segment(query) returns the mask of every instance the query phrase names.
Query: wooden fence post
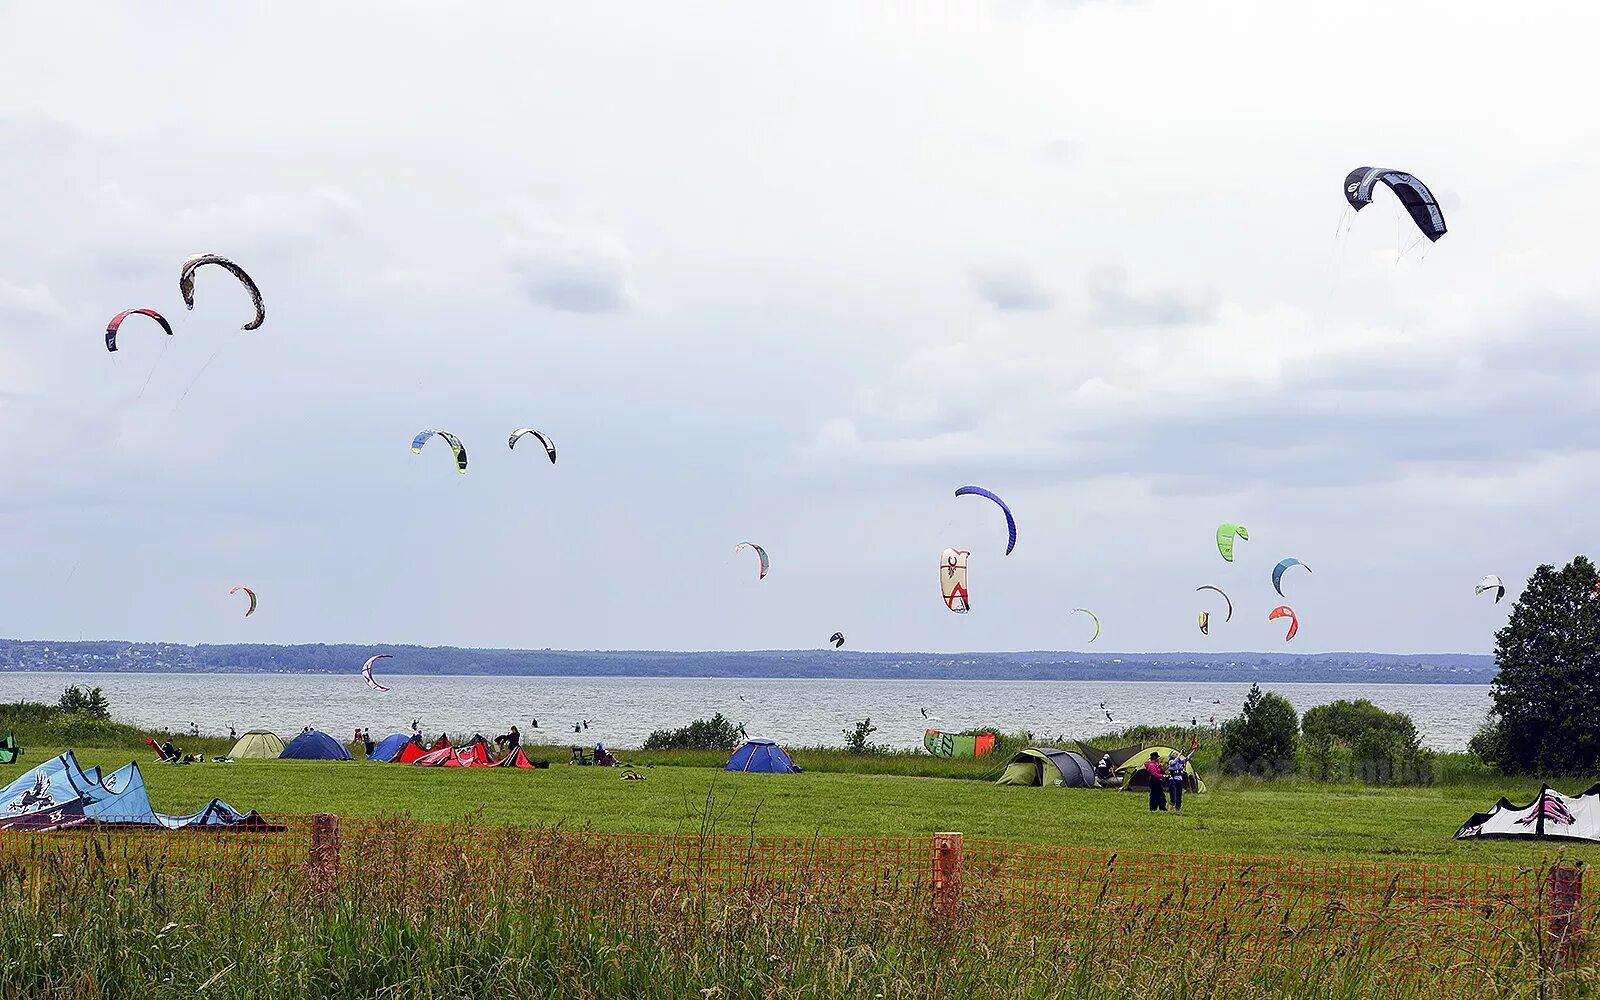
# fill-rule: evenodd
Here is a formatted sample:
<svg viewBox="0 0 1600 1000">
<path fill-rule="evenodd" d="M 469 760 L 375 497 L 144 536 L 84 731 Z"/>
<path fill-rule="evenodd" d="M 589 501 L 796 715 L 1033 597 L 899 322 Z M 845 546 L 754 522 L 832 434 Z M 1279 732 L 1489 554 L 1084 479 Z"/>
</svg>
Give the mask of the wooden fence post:
<svg viewBox="0 0 1600 1000">
<path fill-rule="evenodd" d="M 964 847 L 962 832 L 935 832 L 933 848 L 932 899 L 934 917 L 941 922 L 953 921 L 959 911 L 962 893 L 962 870 Z"/>
<path fill-rule="evenodd" d="M 1548 934 L 1549 948 L 1548 952 L 1551 968 L 1560 968 L 1576 958 L 1581 933 L 1582 867 L 1551 867 L 1548 878 L 1548 896 L 1550 903 Z"/>
<path fill-rule="evenodd" d="M 310 894 L 315 897 L 330 895 L 337 889 L 340 845 L 338 816 L 329 814 L 317 814 L 311 817 L 311 839 L 306 865 L 307 887 Z"/>
</svg>

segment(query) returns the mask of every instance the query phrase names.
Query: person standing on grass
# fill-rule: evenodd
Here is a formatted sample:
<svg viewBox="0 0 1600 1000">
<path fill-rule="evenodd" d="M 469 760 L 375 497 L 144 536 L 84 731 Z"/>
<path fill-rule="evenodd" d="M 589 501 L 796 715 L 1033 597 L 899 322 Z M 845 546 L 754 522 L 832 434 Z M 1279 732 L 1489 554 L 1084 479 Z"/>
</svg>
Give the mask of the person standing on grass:
<svg viewBox="0 0 1600 1000">
<path fill-rule="evenodd" d="M 1167 764 L 1167 782 L 1172 811 L 1181 813 L 1181 800 L 1186 777 L 1187 766 L 1197 749 L 1192 746 L 1187 754 L 1180 755 L 1175 749 L 1169 757 Z"/>
<path fill-rule="evenodd" d="M 1167 807 L 1164 790 L 1165 776 L 1158 753 L 1152 752 L 1144 765 L 1147 775 L 1149 786 L 1149 811 L 1165 811 Z"/>
</svg>

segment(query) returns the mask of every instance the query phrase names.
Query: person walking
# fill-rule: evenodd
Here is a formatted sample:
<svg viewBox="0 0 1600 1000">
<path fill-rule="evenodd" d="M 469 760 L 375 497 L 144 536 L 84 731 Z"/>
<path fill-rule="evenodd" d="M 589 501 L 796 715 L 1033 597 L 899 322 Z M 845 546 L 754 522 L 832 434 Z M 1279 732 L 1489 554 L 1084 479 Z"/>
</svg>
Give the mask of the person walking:
<svg viewBox="0 0 1600 1000">
<path fill-rule="evenodd" d="M 1167 807 L 1164 787 L 1166 783 L 1164 771 L 1158 753 L 1152 752 L 1144 765 L 1149 785 L 1149 811 L 1165 811 Z"/>
<path fill-rule="evenodd" d="M 1189 752 L 1181 755 L 1175 750 L 1171 753 L 1167 762 L 1167 777 L 1168 791 L 1172 812 L 1181 812 L 1181 801 L 1187 774 L 1187 765 L 1198 749 L 1192 745 Z"/>
</svg>

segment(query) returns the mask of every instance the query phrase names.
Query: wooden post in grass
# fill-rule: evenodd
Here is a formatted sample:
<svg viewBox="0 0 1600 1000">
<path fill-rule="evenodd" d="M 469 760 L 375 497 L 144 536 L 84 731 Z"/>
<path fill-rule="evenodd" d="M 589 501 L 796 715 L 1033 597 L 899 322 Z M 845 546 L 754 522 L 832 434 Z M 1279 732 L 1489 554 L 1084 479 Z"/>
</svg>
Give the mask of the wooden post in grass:
<svg viewBox="0 0 1600 1000">
<path fill-rule="evenodd" d="M 1550 903 L 1550 912 L 1548 932 L 1550 964 L 1552 968 L 1559 968 L 1568 964 L 1577 955 L 1577 946 L 1581 932 L 1582 867 L 1551 867 L 1548 877 L 1548 896 Z"/>
<path fill-rule="evenodd" d="M 964 848 L 962 832 L 939 832 L 934 834 L 933 853 L 932 894 L 933 913 L 936 920 L 942 922 L 952 922 L 958 914 L 962 895 L 962 868 Z"/>
<path fill-rule="evenodd" d="M 329 814 L 317 814 L 311 817 L 311 839 L 306 865 L 307 889 L 313 897 L 331 896 L 337 887 L 340 845 L 338 816 Z"/>
</svg>

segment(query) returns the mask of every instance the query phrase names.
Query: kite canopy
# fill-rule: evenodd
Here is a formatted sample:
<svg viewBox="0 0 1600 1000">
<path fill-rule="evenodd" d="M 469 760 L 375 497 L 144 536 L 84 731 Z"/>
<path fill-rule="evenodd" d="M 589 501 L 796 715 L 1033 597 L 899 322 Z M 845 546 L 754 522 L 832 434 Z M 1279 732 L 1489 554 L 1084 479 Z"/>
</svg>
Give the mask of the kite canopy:
<svg viewBox="0 0 1600 1000">
<path fill-rule="evenodd" d="M 967 613 L 970 607 L 967 586 L 967 563 L 970 551 L 948 548 L 941 554 L 940 575 L 941 588 L 945 603 L 950 611 L 957 613 Z"/>
<path fill-rule="evenodd" d="M 1474 590 L 1475 596 L 1492 590 L 1495 594 L 1495 604 L 1499 602 L 1505 595 L 1506 589 L 1500 577 L 1490 574 L 1480 579 Z"/>
<path fill-rule="evenodd" d="M 362 668 L 362 674 L 367 684 L 372 688 L 385 693 L 391 689 L 382 685 L 375 680 L 372 673 L 373 666 L 377 660 L 393 658 L 391 654 L 378 654 L 367 659 Z"/>
<path fill-rule="evenodd" d="M 193 826 L 265 829 L 266 825 L 255 812 L 241 813 L 219 799 L 213 799 L 197 812 L 186 815 L 165 815 L 154 811 L 138 764 L 131 762 L 102 778 L 98 768 L 83 769 L 70 750 L 33 768 L 0 790 L 0 829 L 45 831 L 93 823 L 180 829 Z"/>
<path fill-rule="evenodd" d="M 1235 539 L 1248 541 L 1249 537 L 1247 528 L 1242 525 L 1231 523 L 1223 523 L 1217 528 L 1216 537 L 1216 542 L 1219 552 L 1224 559 L 1229 562 L 1233 562 Z"/>
<path fill-rule="evenodd" d="M 800 769 L 785 751 L 773 741 L 764 739 L 752 739 L 734 751 L 725 767 L 725 771 L 771 773 L 799 773 Z"/>
<path fill-rule="evenodd" d="M 1436 200 L 1429 190 L 1419 179 L 1407 173 L 1386 168 L 1359 167 L 1349 173 L 1345 179 L 1345 195 L 1350 206 L 1358 211 L 1371 203 L 1374 186 L 1380 182 L 1388 186 L 1399 199 L 1420 231 L 1431 241 L 1436 241 L 1446 233 L 1446 226 Z"/>
<path fill-rule="evenodd" d="M 1206 590 L 1210 590 L 1219 594 L 1224 600 L 1226 604 L 1227 610 L 1225 621 L 1231 621 L 1231 616 L 1233 612 L 1233 606 L 1231 600 L 1227 594 L 1218 587 L 1211 585 L 1203 585 L 1196 588 L 1197 592 Z M 1204 624 L 1201 631 L 1205 631 Z M 1203 612 L 1201 617 L 1206 617 Z"/>
<path fill-rule="evenodd" d="M 1276 565 L 1272 572 L 1272 579 L 1273 585 L 1280 597 L 1284 596 L 1281 587 L 1281 581 L 1284 574 L 1290 567 L 1301 566 L 1311 572 L 1310 568 L 1296 558 L 1285 558 Z"/>
<path fill-rule="evenodd" d="M 1209 635 L 1209 613 L 1205 611 L 1200 611 L 1198 618 L 1198 623 L 1199 629 L 1202 635 Z"/>
<path fill-rule="evenodd" d="M 464 474 L 467 470 L 468 461 L 466 450 L 459 438 L 447 431 L 432 429 L 425 429 L 417 434 L 412 443 L 411 449 L 414 454 L 421 454 L 424 445 L 430 437 L 437 436 L 446 441 L 453 453 L 460 473 Z"/>
<path fill-rule="evenodd" d="M 1077 614 L 1081 613 L 1086 615 L 1093 621 L 1094 631 L 1088 642 L 1092 642 L 1097 638 L 1100 633 L 1101 628 L 1099 619 L 1093 612 L 1085 608 L 1075 608 L 1072 613 Z"/>
<path fill-rule="evenodd" d="M 758 579 L 764 579 L 770 568 L 770 562 L 764 547 L 752 542 L 740 542 L 733 551 L 737 554 L 747 548 L 753 549 L 759 557 L 759 572 Z"/>
<path fill-rule="evenodd" d="M 514 450 L 519 439 L 525 436 L 533 436 L 543 445 L 552 464 L 556 463 L 556 451 L 555 447 L 549 438 L 541 432 L 531 428 L 519 428 L 510 435 L 508 447 Z"/>
<path fill-rule="evenodd" d="M 1475 814 L 1455 833 L 1455 839 L 1486 837 L 1511 837 L 1573 840 L 1600 843 L 1600 782 L 1576 796 L 1567 796 L 1545 785 L 1541 786 L 1540 794 L 1533 802 L 1523 806 L 1515 805 L 1503 796 L 1489 812 Z"/>
<path fill-rule="evenodd" d="M 313 730 L 296 735 L 279 755 L 281 759 L 328 760 L 347 761 L 353 759 L 347 749 L 333 737 L 320 731 Z"/>
<path fill-rule="evenodd" d="M 997 780 L 995 784 L 1054 787 L 1058 780 L 1063 787 L 1094 788 L 1096 783 L 1093 768 L 1084 756 L 1074 751 L 1043 747 L 1028 747 L 1015 754 Z"/>
<path fill-rule="evenodd" d="M 167 320 L 160 314 L 154 310 L 140 308 L 125 310 L 115 315 L 107 325 L 105 336 L 106 347 L 109 352 L 114 352 L 118 349 L 116 340 L 119 329 L 124 319 L 130 315 L 143 315 L 155 320 L 169 336 L 173 335 L 173 331 Z"/>
<path fill-rule="evenodd" d="M 228 259 L 214 254 L 202 254 L 189 258 L 182 266 L 180 273 L 180 291 L 187 309 L 192 310 L 194 306 L 195 271 L 200 267 L 209 264 L 219 266 L 227 270 L 243 285 L 250 296 L 255 310 L 255 318 L 243 325 L 244 330 L 255 330 L 263 324 L 265 316 L 264 303 L 259 289 L 253 280 L 240 266 Z"/>
<path fill-rule="evenodd" d="M 236 594 L 242 591 L 248 595 L 249 601 L 248 608 L 245 613 L 245 617 L 251 616 L 257 608 L 257 600 L 255 592 L 251 588 L 240 586 L 235 586 L 229 591 L 230 595 Z"/>
<path fill-rule="evenodd" d="M 1286 642 L 1294 638 L 1298 630 L 1298 618 L 1293 609 L 1286 605 L 1282 605 L 1269 612 L 1269 621 L 1281 618 L 1288 618 L 1290 623 L 1285 638 Z"/>
<path fill-rule="evenodd" d="M 12 764 L 24 753 L 23 749 L 17 741 L 13 733 L 9 733 L 0 742 L 0 764 Z"/>
<path fill-rule="evenodd" d="M 285 748 L 284 742 L 271 731 L 248 731 L 237 740 L 226 755 L 237 760 L 246 759 L 275 759 L 280 757 Z"/>
<path fill-rule="evenodd" d="M 842 632 L 837 631 L 831 635 L 829 641 L 833 644 L 835 648 L 842 648 L 845 644 L 845 638 Z"/>
<path fill-rule="evenodd" d="M 1005 517 L 1008 531 L 1008 544 L 1006 550 L 1007 556 L 1013 551 L 1017 538 L 1016 522 L 1008 505 L 996 495 L 988 490 L 978 486 L 963 486 L 955 491 L 955 496 L 973 495 L 983 497 L 990 500 L 999 506 Z"/>
<path fill-rule="evenodd" d="M 979 734 L 954 734 L 942 732 L 938 730 L 926 730 L 924 736 L 924 747 L 931 754 L 938 757 L 982 757 L 994 749 L 997 736 L 993 733 L 987 732 Z"/>
</svg>

